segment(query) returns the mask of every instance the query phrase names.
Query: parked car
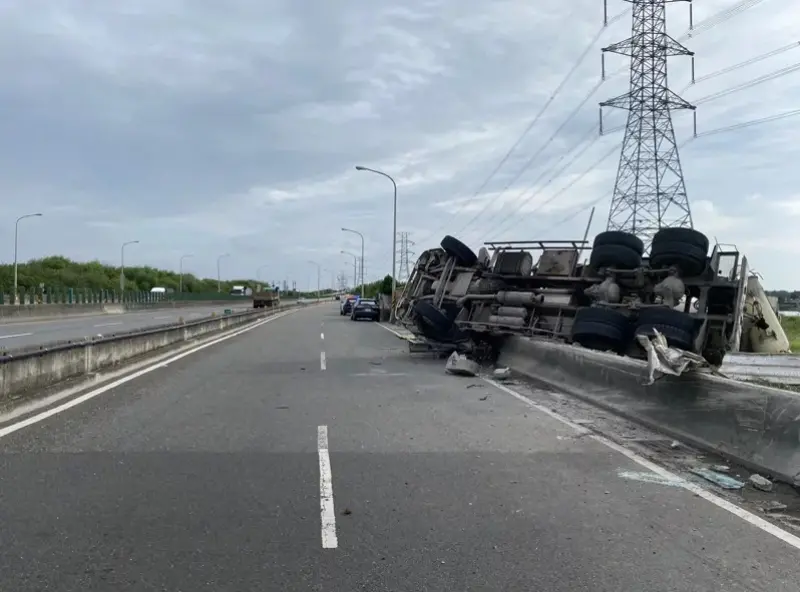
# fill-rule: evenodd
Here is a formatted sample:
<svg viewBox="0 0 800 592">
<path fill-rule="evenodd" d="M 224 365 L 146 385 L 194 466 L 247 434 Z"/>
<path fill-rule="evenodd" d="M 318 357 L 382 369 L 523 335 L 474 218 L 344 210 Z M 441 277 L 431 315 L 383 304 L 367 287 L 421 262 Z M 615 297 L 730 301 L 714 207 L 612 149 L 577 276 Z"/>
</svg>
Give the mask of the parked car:
<svg viewBox="0 0 800 592">
<path fill-rule="evenodd" d="M 358 296 L 349 296 L 341 301 L 341 306 L 340 313 L 342 316 L 351 314 L 354 303 L 358 301 Z"/>
<path fill-rule="evenodd" d="M 356 321 L 356 320 L 365 319 L 376 321 L 380 321 L 380 308 L 376 300 L 368 299 L 360 299 L 354 304 L 351 315 L 351 320 Z"/>
</svg>

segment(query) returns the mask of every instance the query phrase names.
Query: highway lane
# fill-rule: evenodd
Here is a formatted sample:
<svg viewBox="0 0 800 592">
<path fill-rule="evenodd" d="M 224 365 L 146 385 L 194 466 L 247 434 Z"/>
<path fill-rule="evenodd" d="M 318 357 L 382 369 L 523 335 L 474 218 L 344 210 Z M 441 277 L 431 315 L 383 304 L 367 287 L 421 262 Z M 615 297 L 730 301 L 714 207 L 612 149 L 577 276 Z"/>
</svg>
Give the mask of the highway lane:
<svg viewBox="0 0 800 592">
<path fill-rule="evenodd" d="M 376 324 L 350 322 L 332 304 L 304 309 L 166 365 L 77 406 L 11 433 L 0 428 L 0 581 L 4 590 L 168 590 L 172 591 L 317 590 L 469 591 L 790 590 L 800 581 L 797 549 L 731 512 L 670 483 L 660 482 L 631 457 L 582 435 L 549 410 L 532 408 L 512 395 L 478 379 L 445 376 L 442 360 L 410 359 L 402 342 Z"/>
<path fill-rule="evenodd" d="M 4 324 L 0 322 L 0 349 L 13 349 L 44 344 L 56 341 L 77 340 L 92 336 L 112 334 L 177 322 L 181 317 L 187 320 L 195 320 L 209 316 L 214 313 L 222 314 L 227 307 L 238 311 L 252 308 L 251 302 L 249 307 L 241 304 L 229 305 L 203 306 L 130 312 L 118 314 L 103 314 L 75 317 L 65 317 L 32 321 L 23 321 Z"/>
</svg>

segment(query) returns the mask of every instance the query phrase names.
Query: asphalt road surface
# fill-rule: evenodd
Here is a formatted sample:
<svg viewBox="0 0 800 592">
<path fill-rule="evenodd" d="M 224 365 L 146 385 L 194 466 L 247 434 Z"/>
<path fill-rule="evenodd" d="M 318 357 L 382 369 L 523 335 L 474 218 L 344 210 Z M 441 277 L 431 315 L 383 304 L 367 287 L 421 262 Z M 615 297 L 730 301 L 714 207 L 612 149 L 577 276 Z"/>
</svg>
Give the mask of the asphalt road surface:
<svg viewBox="0 0 800 592">
<path fill-rule="evenodd" d="M 636 457 L 579 432 L 549 409 L 528 405 L 514 394 L 477 379 L 446 376 L 441 360 L 411 359 L 401 341 L 376 323 L 357 323 L 340 317 L 336 303 L 297 311 L 174 361 L 40 421 L 0 425 L 0 589 L 16 591 L 390 591 L 711 591 L 796 590 L 800 577 L 796 538 L 768 532 L 758 517 L 693 494 L 643 467 Z"/>
<path fill-rule="evenodd" d="M 190 321 L 209 316 L 213 313 L 221 314 L 227 308 L 242 310 L 252 308 L 252 303 L 249 307 L 239 304 L 234 306 L 224 305 L 152 310 L 140 312 L 129 312 L 121 314 L 104 314 L 75 317 L 66 316 L 58 318 L 0 324 L 0 349 L 11 349 L 68 340 L 75 340 L 98 335 L 107 335 L 177 322 L 180 317 Z"/>
</svg>

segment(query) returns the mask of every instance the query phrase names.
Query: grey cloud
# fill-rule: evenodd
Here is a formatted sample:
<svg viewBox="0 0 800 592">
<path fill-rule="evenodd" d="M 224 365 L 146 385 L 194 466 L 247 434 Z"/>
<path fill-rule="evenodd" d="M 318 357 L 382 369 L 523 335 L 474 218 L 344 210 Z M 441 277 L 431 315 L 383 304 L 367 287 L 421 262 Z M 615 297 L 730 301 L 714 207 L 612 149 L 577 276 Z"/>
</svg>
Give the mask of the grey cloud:
<svg viewBox="0 0 800 592">
<path fill-rule="evenodd" d="M 463 237 L 477 245 L 479 239 L 539 232 L 580 236 L 588 213 L 577 209 L 612 192 L 616 154 L 545 207 L 540 207 L 623 136 L 601 138 L 563 175 L 554 174 L 597 122 L 597 102 L 626 91 L 625 57 L 609 59 L 609 70 L 622 72 L 603 83 L 522 176 L 513 179 L 599 81 L 599 47 L 629 35 L 630 22 L 624 18 L 608 29 L 510 159 L 475 200 L 475 191 L 549 97 L 601 25 L 596 1 L 584 0 L 542 7 L 512 0 L 417 0 L 390 7 L 363 0 L 240 1 L 188 0 L 81 2 L 75 0 L 19 0 L 0 7 L 0 110 L 7 115 L 0 138 L 0 189 L 13 196 L 12 209 L 36 208 L 49 212 L 26 239 L 25 256 L 62 252 L 73 257 L 114 259 L 121 235 L 143 241 L 127 257 L 138 262 L 174 267 L 181 252 L 193 251 L 193 271 L 213 275 L 216 253 L 233 253 L 226 265 L 232 275 L 254 275 L 257 266 L 274 262 L 276 276 L 311 275 L 307 252 L 347 271 L 349 264 L 339 250 L 358 246 L 338 228 L 357 224 L 367 238 L 368 268 L 379 277 L 391 265 L 391 185 L 384 179 L 353 171 L 355 163 L 380 167 L 395 175 L 400 188 L 399 227 L 414 232 L 418 251 L 466 224 Z M 682 151 L 690 196 L 703 202 L 697 215 L 713 234 L 715 218 L 761 216 L 769 226 L 781 215 L 745 197 L 759 192 L 766 203 L 793 198 L 795 183 L 789 172 L 797 154 L 790 121 L 696 140 Z M 787 24 L 798 9 L 785 7 L 783 17 L 757 9 L 686 41 L 698 54 L 698 72 L 705 74 L 793 40 Z M 703 105 L 698 111 L 700 131 L 793 108 L 798 93 L 788 78 Z M 703 96 L 798 59 L 790 54 L 686 89 L 687 100 Z M 760 230 L 744 226 L 735 231 L 752 245 L 763 274 L 774 259 L 757 240 Z M 679 90 L 688 84 L 688 61 L 671 60 L 670 78 Z M 691 135 L 691 116 L 675 117 L 680 141 Z M 685 33 L 685 13 L 670 11 L 671 31 Z M 754 30 L 763 31 L 749 46 L 729 41 Z M 725 5 L 704 3 L 695 15 L 699 21 Z M 599 201 L 594 228 L 601 228 L 609 202 Z M 606 112 L 609 127 L 624 123 L 626 113 Z M 574 220 L 556 228 L 554 223 L 573 213 Z M 627 7 L 621 2 L 610 7 L 613 14 Z M 537 194 L 521 211 L 523 198 Z M 486 205 L 486 214 L 467 224 Z"/>
</svg>

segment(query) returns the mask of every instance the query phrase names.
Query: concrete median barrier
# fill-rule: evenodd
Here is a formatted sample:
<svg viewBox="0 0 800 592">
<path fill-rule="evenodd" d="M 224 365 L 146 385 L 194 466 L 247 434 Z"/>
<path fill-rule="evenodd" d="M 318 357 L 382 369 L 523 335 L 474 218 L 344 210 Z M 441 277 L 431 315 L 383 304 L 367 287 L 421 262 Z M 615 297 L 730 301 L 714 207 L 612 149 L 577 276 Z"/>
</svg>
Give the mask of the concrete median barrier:
<svg viewBox="0 0 800 592">
<path fill-rule="evenodd" d="M 197 339 L 239 327 L 297 307 L 293 303 L 268 310 L 248 311 L 190 322 L 174 324 L 117 335 L 85 342 L 44 346 L 39 350 L 4 356 L 0 360 L 0 406 L 61 383 L 109 370 L 128 362 Z"/>
<path fill-rule="evenodd" d="M 666 376 L 645 387 L 646 364 L 642 361 L 554 342 L 513 337 L 504 346 L 498 362 L 519 374 L 555 390 L 567 393 L 707 451 L 719 454 L 752 469 L 789 483 L 800 485 L 800 396 L 794 392 L 698 373 L 676 377 Z"/>
</svg>

